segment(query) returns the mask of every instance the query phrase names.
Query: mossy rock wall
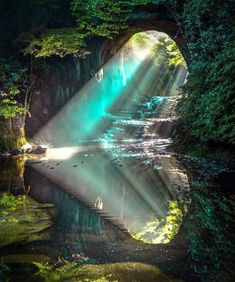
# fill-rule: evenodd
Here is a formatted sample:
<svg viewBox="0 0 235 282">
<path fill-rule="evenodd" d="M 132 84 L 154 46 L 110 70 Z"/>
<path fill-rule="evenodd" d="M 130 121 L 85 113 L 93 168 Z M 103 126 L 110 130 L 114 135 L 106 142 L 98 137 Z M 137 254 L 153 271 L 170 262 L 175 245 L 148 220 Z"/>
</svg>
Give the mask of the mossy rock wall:
<svg viewBox="0 0 235 282">
<path fill-rule="evenodd" d="M 21 147 L 26 143 L 24 125 L 25 127 L 25 116 L 21 115 L 19 115 L 14 118 L 5 119 L 1 118 L 0 121 L 0 133 L 1 131 L 0 138 L 0 152 L 3 151 L 15 148 L 17 148 Z"/>
</svg>

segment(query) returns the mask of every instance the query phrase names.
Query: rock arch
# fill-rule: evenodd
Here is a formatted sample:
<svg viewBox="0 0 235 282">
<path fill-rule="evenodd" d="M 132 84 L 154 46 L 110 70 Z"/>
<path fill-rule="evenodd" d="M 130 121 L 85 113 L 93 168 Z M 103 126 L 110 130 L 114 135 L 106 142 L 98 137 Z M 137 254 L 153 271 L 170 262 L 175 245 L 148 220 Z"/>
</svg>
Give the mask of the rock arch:
<svg viewBox="0 0 235 282">
<path fill-rule="evenodd" d="M 150 4 L 143 6 L 137 6 L 130 16 L 128 22 L 129 28 L 121 32 L 111 40 L 109 39 L 91 39 L 87 46 L 91 53 L 86 59 L 80 59 L 69 56 L 63 59 L 57 58 L 49 58 L 47 61 L 50 67 L 49 74 L 41 78 L 45 82 L 42 88 L 36 91 L 42 93 L 39 95 L 34 95 L 30 106 L 32 117 L 26 119 L 26 135 L 32 137 L 56 112 L 60 110 L 63 105 L 78 91 L 82 88 L 89 79 L 93 77 L 99 70 L 135 33 L 151 30 L 165 33 L 173 39 L 177 44 L 187 64 L 190 65 L 189 53 L 186 41 L 182 34 L 181 29 L 168 7 L 164 5 L 154 5 Z"/>
</svg>

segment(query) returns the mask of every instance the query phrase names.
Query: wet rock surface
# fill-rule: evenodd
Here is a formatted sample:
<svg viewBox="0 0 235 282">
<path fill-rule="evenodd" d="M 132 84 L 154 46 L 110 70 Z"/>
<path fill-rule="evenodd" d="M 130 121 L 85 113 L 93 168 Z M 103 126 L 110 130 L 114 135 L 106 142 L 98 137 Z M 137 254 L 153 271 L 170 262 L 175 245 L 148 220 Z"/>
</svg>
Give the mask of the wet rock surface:
<svg viewBox="0 0 235 282">
<path fill-rule="evenodd" d="M 45 239 L 48 236 L 42 232 L 52 225 L 52 223 L 49 215 L 46 210 L 54 206 L 50 204 L 40 204 L 36 202 L 28 196 L 7 196 L 7 194 L 3 194 L 1 197 L 1 205 L 0 222 L 1 226 L 0 231 L 0 247 L 7 246 L 13 244 L 22 243 Z M 15 199 L 13 198 L 18 198 L 16 203 L 14 203 Z"/>
<path fill-rule="evenodd" d="M 32 155 L 38 155 L 45 154 L 47 150 L 47 148 L 39 145 L 40 146 L 33 146 L 29 148 L 17 148 L 10 151 L 6 152 L 3 153 L 3 156 L 15 156 L 27 154 Z"/>
</svg>

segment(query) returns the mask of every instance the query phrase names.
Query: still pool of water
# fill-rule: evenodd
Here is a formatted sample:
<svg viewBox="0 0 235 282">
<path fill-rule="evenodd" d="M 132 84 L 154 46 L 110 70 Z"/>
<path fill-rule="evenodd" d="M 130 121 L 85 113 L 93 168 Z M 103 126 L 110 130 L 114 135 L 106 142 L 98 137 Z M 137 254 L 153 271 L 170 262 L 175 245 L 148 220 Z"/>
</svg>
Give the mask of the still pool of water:
<svg viewBox="0 0 235 282">
<path fill-rule="evenodd" d="M 47 154 L 42 156 L 24 156 L 0 160 L 0 172 L 0 255 L 1 259 L 0 272 L 1 281 L 122 281 L 144 281 L 149 282 L 162 281 L 209 282 L 213 281 L 228 282 L 234 275 L 232 266 L 234 258 L 234 218 L 235 200 L 233 191 L 234 171 L 226 171 L 215 163 L 211 163 L 202 159 L 198 161 L 169 152 L 167 148 L 171 140 L 158 136 L 153 130 L 153 121 L 122 120 L 114 123 L 113 127 L 99 139 L 73 147 L 48 149 Z M 189 179 L 193 176 L 194 180 L 189 186 Z"/>
<path fill-rule="evenodd" d="M 162 263 L 172 261 L 185 256 L 185 248 L 181 250 L 179 255 L 174 239 L 177 235 L 190 202 L 188 198 L 189 185 L 187 175 L 175 158 L 165 153 L 159 153 L 154 140 L 140 142 L 130 141 L 121 143 L 95 142 L 77 147 L 49 149 L 46 156 L 39 158 L 7 160 L 2 161 L 2 181 L 13 195 L 27 195 L 28 202 L 24 205 L 25 222 L 27 226 L 27 213 L 31 212 L 31 205 L 38 203 L 49 218 L 43 216 L 38 212 L 39 218 L 30 224 L 40 225 L 40 221 L 48 221 L 44 228 L 36 230 L 28 230 L 28 236 L 12 244 L 4 243 L 4 235 L 1 242 L 3 248 L 1 254 L 5 262 L 19 259 L 18 263 L 30 254 L 33 260 L 38 260 L 38 256 L 43 256 L 55 259 L 59 257 L 68 260 L 75 260 L 93 264 L 120 262 L 125 262 Z M 37 233 L 41 236 L 31 236 Z M 18 229 L 20 225 L 12 228 Z"/>
</svg>

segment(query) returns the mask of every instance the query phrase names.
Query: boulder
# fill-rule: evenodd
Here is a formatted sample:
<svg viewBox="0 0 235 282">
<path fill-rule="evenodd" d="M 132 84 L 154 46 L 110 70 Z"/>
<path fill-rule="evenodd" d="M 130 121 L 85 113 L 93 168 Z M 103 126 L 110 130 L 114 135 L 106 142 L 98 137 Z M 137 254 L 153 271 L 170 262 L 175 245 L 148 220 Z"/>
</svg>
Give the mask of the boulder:
<svg viewBox="0 0 235 282">
<path fill-rule="evenodd" d="M 42 146 L 36 146 L 38 147 L 33 147 L 30 149 L 29 150 L 27 153 L 28 154 L 42 154 L 46 153 L 47 148 Z"/>
</svg>

